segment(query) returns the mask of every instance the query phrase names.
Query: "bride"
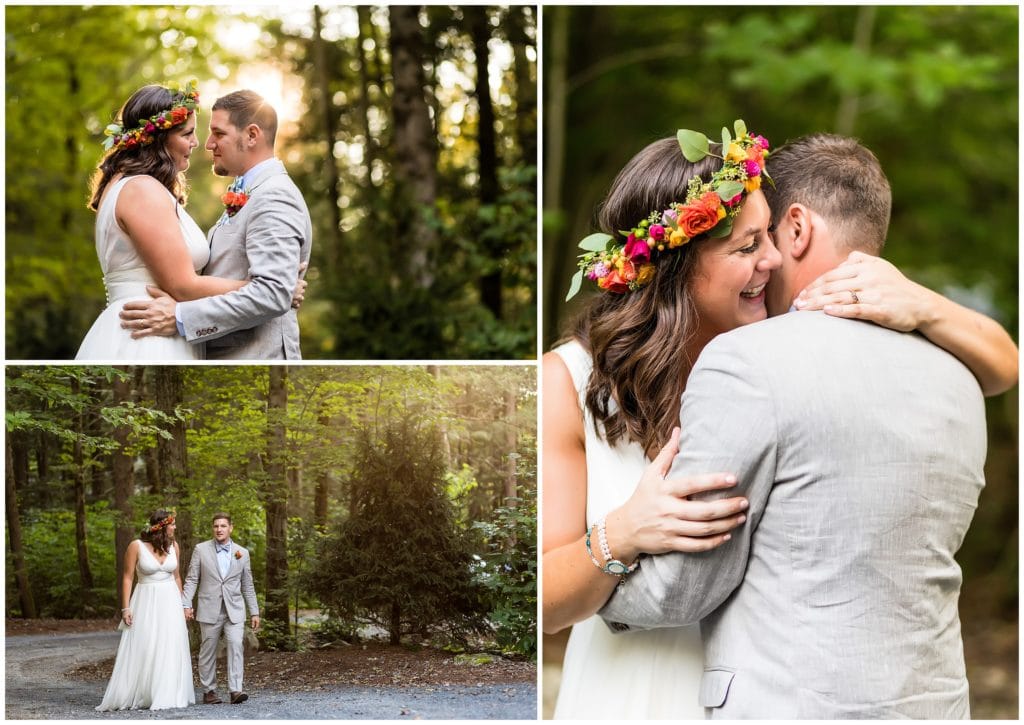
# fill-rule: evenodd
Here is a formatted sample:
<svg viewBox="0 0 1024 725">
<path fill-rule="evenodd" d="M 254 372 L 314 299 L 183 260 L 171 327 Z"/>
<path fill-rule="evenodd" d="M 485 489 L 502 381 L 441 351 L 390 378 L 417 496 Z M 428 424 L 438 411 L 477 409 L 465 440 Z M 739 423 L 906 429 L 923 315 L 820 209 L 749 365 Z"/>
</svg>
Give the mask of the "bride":
<svg viewBox="0 0 1024 725">
<path fill-rule="evenodd" d="M 782 260 L 770 237 L 768 208 L 759 184 L 767 153 L 767 140 L 737 131 L 737 149 L 693 163 L 686 162 L 676 138 L 659 140 L 638 153 L 617 176 L 599 214 L 605 232 L 581 260 L 581 270 L 603 290 L 580 314 L 567 341 L 543 357 L 543 615 L 544 631 L 551 634 L 572 626 L 554 716 L 559 719 L 704 719 L 704 710 L 697 704 L 703 660 L 698 626 L 657 629 L 615 636 L 595 614 L 642 553 L 697 552 L 719 546 L 742 520 L 743 500 L 691 501 L 686 497 L 699 491 L 729 487 L 735 481 L 725 473 L 664 481 L 676 451 L 680 400 L 689 373 L 704 345 L 719 333 L 766 318 L 764 285 Z M 899 330 L 917 329 L 970 366 L 988 395 L 1003 391 L 1016 381 L 1016 347 L 996 323 L 913 284 L 885 261 L 859 257 L 809 286 L 807 310 L 849 299 L 852 289 L 867 301 L 882 289 L 894 307 L 860 306 L 856 315 Z M 829 311 L 850 317 L 850 310 Z"/>
<path fill-rule="evenodd" d="M 98 711 L 181 708 L 195 703 L 189 643 L 182 600 L 182 584 L 179 565 L 179 547 L 174 538 L 175 531 L 174 516 L 166 511 L 157 509 L 151 516 L 139 539 L 131 542 L 126 550 L 122 586 L 122 633 L 111 678 Z M 133 577 L 138 575 L 138 584 L 132 593 Z"/>
<path fill-rule="evenodd" d="M 151 299 L 146 286 L 157 286 L 179 302 L 231 292 L 245 285 L 246 281 L 200 275 L 209 260 L 210 251 L 206 236 L 184 209 L 187 198 L 185 172 L 192 152 L 198 145 L 195 128 L 199 97 L 193 80 L 182 89 L 173 86 L 149 85 L 139 89 L 126 101 L 119 113 L 120 122 L 107 127 L 106 153 L 92 179 L 92 196 L 89 206 L 97 213 L 95 242 L 107 293 L 107 306 L 89 330 L 75 358 L 79 360 L 150 360 L 187 361 L 201 357 L 202 346 L 189 344 L 183 337 L 148 336 L 135 339 L 120 323 L 118 315 L 124 302 Z M 303 285 L 300 281 L 295 300 L 300 300 Z"/>
</svg>

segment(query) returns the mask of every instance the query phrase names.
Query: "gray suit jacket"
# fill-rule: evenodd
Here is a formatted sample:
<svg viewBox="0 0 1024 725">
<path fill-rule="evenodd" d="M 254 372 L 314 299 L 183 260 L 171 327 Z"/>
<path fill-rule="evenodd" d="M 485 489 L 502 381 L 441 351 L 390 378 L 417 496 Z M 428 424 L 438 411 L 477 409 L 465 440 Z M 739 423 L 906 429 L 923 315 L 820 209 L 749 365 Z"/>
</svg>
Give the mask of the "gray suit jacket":
<svg viewBox="0 0 1024 725">
<path fill-rule="evenodd" d="M 214 540 L 209 540 L 195 545 L 183 589 L 183 605 L 190 608 L 198 587 L 198 605 L 196 609 L 196 620 L 203 623 L 216 623 L 220 615 L 222 601 L 232 624 L 245 621 L 245 607 L 248 606 L 250 616 L 260 614 L 252 576 L 249 552 L 244 548 L 232 542 L 228 575 L 222 578 L 217 560 Z"/>
<path fill-rule="evenodd" d="M 232 218 L 224 214 L 208 234 L 211 246 L 211 258 L 203 274 L 235 279 L 251 279 L 245 287 L 226 294 L 179 303 L 179 312 L 189 343 L 206 342 L 206 358 L 255 360 L 274 359 L 301 359 L 297 314 L 291 307 L 292 294 L 298 279 L 300 262 L 308 262 L 312 243 L 312 225 L 305 201 L 280 161 L 275 159 L 250 183 L 248 202 Z"/>
<path fill-rule="evenodd" d="M 706 665 L 699 698 L 710 718 L 969 718 L 968 692 L 957 607 L 962 574 L 954 558 L 972 518 L 982 486 L 986 439 L 983 399 L 977 381 L 959 361 L 916 334 L 898 333 L 867 323 L 799 311 L 723 334 L 706 347 L 689 379 L 681 410 L 682 440 L 670 476 L 717 471 L 734 471 L 750 504 L 747 522 L 733 532 L 733 539 L 711 552 L 646 557 L 600 612 L 614 630 L 662 627 L 701 621 Z"/>
</svg>

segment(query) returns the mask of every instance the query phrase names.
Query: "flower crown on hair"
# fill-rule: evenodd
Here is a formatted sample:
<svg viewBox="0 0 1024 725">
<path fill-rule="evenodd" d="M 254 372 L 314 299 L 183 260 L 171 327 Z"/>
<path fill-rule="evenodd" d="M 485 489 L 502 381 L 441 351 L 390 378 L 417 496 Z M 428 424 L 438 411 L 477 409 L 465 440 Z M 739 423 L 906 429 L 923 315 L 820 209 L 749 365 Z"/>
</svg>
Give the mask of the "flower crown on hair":
<svg viewBox="0 0 1024 725">
<path fill-rule="evenodd" d="M 744 194 L 760 188 L 762 177 L 770 178 L 764 168 L 770 144 L 763 136 L 748 134 L 744 121 L 735 120 L 735 139 L 724 126 L 722 132 L 722 157 L 710 152 L 709 139 L 702 133 L 682 129 L 677 132 L 677 139 L 686 160 L 694 164 L 709 155 L 723 158 L 723 166 L 706 182 L 696 176 L 689 180 L 685 202 L 671 202 L 667 209 L 654 211 L 631 230 L 618 232 L 626 239 L 623 243 L 607 233 L 590 234 L 578 244 L 586 253 L 581 256 L 566 301 L 579 292 L 584 277 L 596 282 L 602 290 L 619 293 L 637 289 L 649 283 L 655 277 L 657 257 L 663 252 L 681 247 L 706 232 L 713 238 L 725 238 L 731 233 L 734 219 L 741 209 Z"/>
<path fill-rule="evenodd" d="M 167 517 L 148 527 L 148 532 L 152 534 L 164 528 L 169 525 L 174 523 L 175 519 L 175 515 L 170 513 Z"/>
<path fill-rule="evenodd" d="M 153 142 L 155 133 L 160 130 L 165 130 L 184 123 L 192 112 L 198 108 L 199 95 L 196 87 L 197 81 L 192 79 L 181 89 L 177 83 L 172 82 L 163 85 L 174 94 L 171 107 L 154 115 L 147 119 L 143 119 L 135 129 L 125 131 L 120 124 L 114 123 L 107 126 L 103 133 L 107 136 L 104 142 L 104 150 L 127 148 L 148 145 Z"/>
</svg>

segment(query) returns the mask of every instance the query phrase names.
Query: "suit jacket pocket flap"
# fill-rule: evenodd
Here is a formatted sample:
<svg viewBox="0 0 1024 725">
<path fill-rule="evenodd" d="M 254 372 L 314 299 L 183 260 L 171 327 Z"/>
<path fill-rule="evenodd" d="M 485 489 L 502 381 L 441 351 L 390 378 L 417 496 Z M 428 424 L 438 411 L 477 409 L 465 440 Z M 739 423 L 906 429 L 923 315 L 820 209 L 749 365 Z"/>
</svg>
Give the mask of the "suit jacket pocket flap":
<svg viewBox="0 0 1024 725">
<path fill-rule="evenodd" d="M 702 677 L 699 696 L 699 704 L 704 707 L 721 707 L 725 702 L 735 672 L 727 669 L 705 669 Z"/>
</svg>

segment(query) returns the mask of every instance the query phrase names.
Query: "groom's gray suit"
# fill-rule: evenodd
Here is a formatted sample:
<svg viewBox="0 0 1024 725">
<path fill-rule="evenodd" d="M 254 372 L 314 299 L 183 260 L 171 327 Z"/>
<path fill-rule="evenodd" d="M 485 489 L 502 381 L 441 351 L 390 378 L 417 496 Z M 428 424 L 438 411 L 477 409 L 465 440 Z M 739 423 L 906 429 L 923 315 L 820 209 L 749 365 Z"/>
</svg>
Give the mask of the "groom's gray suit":
<svg viewBox="0 0 1024 725">
<path fill-rule="evenodd" d="M 195 618 L 201 624 L 202 640 L 198 663 L 201 682 L 205 692 L 216 690 L 216 654 L 222 631 L 227 641 L 227 662 L 229 691 L 241 693 L 243 676 L 243 640 L 247 606 L 250 616 L 258 616 L 259 610 L 252 576 L 249 551 L 231 541 L 227 575 L 221 574 L 214 540 L 209 540 L 195 545 L 183 589 L 183 605 L 190 608 L 198 588 L 198 605 L 195 610 Z"/>
<path fill-rule="evenodd" d="M 918 335 L 894 332 L 868 323 L 794 311 L 720 336 L 706 346 L 688 381 L 681 412 L 682 440 L 670 477 L 715 471 L 734 471 L 750 504 L 747 522 L 733 532 L 732 540 L 707 553 L 646 556 L 600 612 L 615 631 L 701 622 L 706 664 L 699 699 L 711 718 L 968 718 L 968 692 L 957 607 L 962 574 L 954 557 L 970 524 L 982 486 L 986 439 L 983 399 L 977 382 L 959 361 Z"/>
<path fill-rule="evenodd" d="M 293 291 L 299 276 L 299 264 L 309 260 L 312 241 L 312 226 L 305 200 L 279 160 L 271 159 L 248 185 L 249 201 L 231 218 L 225 213 L 208 234 L 212 257 L 203 274 L 235 279 L 250 279 L 249 283 L 240 289 L 226 294 L 179 303 L 178 310 L 187 340 L 192 343 L 205 342 L 207 359 L 301 359 L 297 316 L 291 305 Z"/>
</svg>

